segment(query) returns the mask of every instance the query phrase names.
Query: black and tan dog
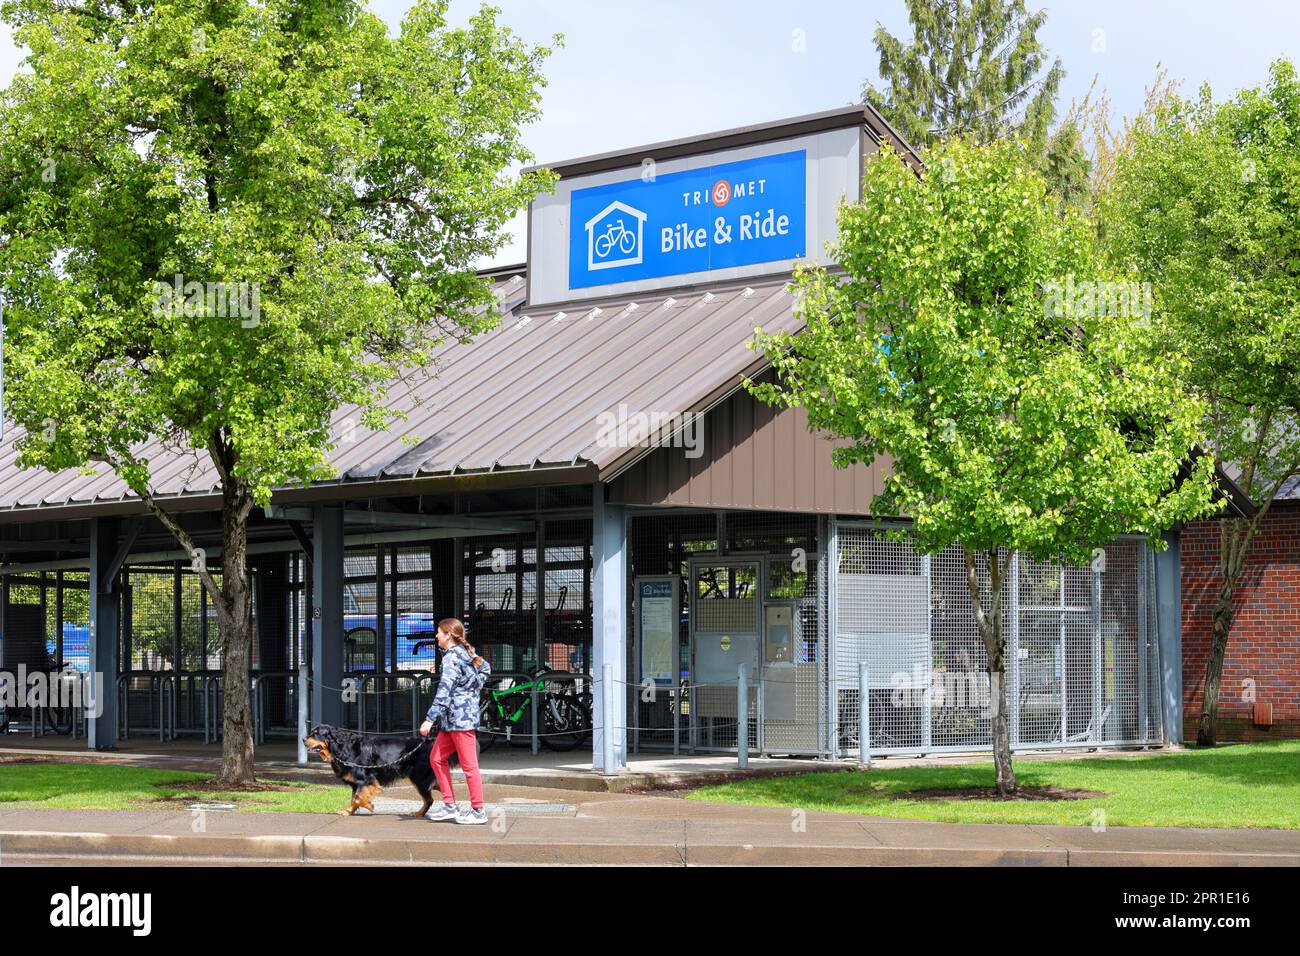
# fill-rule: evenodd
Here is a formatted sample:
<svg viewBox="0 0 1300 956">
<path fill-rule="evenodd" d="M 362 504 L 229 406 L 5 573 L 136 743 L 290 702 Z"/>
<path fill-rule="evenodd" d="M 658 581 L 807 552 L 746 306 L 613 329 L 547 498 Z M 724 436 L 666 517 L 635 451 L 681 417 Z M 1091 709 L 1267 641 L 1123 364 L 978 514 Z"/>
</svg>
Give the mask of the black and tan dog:
<svg viewBox="0 0 1300 956">
<path fill-rule="evenodd" d="M 374 813 L 373 798 L 386 786 L 405 776 L 414 785 L 423 800 L 423 806 L 412 816 L 423 817 L 432 804 L 437 783 L 429 760 L 434 739 L 415 737 L 385 737 L 368 735 L 328 725 L 315 725 L 304 740 L 307 749 L 329 764 L 337 777 L 351 786 L 353 794 L 350 804 L 341 814 L 353 815 L 360 807 Z"/>
</svg>

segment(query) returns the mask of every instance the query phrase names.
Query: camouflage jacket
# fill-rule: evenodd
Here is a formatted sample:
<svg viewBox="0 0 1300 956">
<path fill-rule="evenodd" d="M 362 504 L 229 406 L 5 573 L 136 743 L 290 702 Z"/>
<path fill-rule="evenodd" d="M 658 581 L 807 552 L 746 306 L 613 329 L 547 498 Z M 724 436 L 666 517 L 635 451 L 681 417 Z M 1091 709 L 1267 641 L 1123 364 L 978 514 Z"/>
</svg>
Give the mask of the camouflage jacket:
<svg viewBox="0 0 1300 956">
<path fill-rule="evenodd" d="M 469 653 L 458 644 L 443 654 L 439 681 L 433 702 L 426 715 L 437 730 L 458 731 L 476 730 L 479 721 L 480 693 L 492 669 L 485 659 L 476 668 Z"/>
</svg>

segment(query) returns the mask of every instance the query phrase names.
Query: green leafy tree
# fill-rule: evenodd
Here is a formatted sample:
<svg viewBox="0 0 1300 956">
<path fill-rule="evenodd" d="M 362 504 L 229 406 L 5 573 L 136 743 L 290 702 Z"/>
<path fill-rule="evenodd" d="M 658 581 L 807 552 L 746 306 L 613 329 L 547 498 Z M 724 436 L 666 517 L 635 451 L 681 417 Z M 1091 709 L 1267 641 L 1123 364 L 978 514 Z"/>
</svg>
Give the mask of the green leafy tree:
<svg viewBox="0 0 1300 956">
<path fill-rule="evenodd" d="M 1258 508 L 1252 518 L 1224 517 L 1220 523 L 1220 583 L 1212 614 L 1212 630 L 1197 737 L 1203 747 L 1216 743 L 1222 672 L 1234 615 L 1233 603 L 1252 541 L 1279 494 L 1300 472 L 1300 230 L 1300 82 L 1290 61 L 1274 62 L 1266 88 L 1246 90 L 1224 104 L 1215 104 L 1207 87 L 1193 100 L 1167 94 L 1127 131 L 1100 206 L 1108 245 L 1116 263 L 1152 278 L 1160 304 L 1160 345 L 1187 355 L 1190 385 L 1204 400 L 1213 459 L 1230 472 Z"/>
<path fill-rule="evenodd" d="M 1089 561 L 1120 532 L 1156 535 L 1176 522 L 1205 511 L 1211 491 L 1209 459 L 1197 463 L 1192 480 L 1175 480 L 1198 440 L 1202 408 L 1179 387 L 1186 363 L 1178 356 L 1142 352 L 1150 327 L 1140 309 L 1114 307 L 1098 277 L 1089 224 L 1076 212 L 1059 213 L 1047 199 L 1046 185 L 1015 142 L 978 146 L 955 140 L 937 147 L 922 178 L 888 150 L 875 154 L 866 167 L 861 202 L 841 209 L 836 257 L 843 274 L 815 267 L 799 272 L 793 282 L 806 328 L 795 334 L 758 334 L 756 344 L 775 367 L 773 381 L 749 385 L 763 401 L 806 408 L 810 426 L 847 442 L 833 454 L 838 467 L 889 455 L 893 470 L 871 513 L 909 517 L 909 538 L 925 554 L 958 545 L 964 554 L 971 613 L 981 637 L 992 696 L 991 719 L 998 791 L 1015 790 L 1008 721 L 1007 646 L 1002 589 L 1016 553 L 1038 560 Z"/>
<path fill-rule="evenodd" d="M 278 486 L 328 477 L 328 450 L 348 436 L 331 433 L 331 413 L 347 402 L 360 406 L 363 426 L 386 427 L 385 384 L 407 368 L 423 367 L 440 341 L 472 336 L 494 322 L 490 285 L 475 275 L 474 262 L 499 248 L 507 221 L 553 179 L 546 173 L 512 176 L 513 167 L 532 158 L 521 143 L 521 126 L 537 118 L 545 49 L 520 42 L 486 6 L 461 29 L 448 26 L 446 0 L 416 0 L 395 35 L 359 1 L 347 0 L 175 0 L 165 3 L 100 0 L 6 0 L 2 14 L 29 55 L 0 102 L 0 280 L 6 300 L 8 410 L 26 432 L 19 448 L 23 465 L 58 469 L 108 466 L 127 483 L 190 556 L 216 609 L 226 679 L 221 784 L 247 784 L 254 773 L 246 675 L 249 661 L 247 518 Z M 221 493 L 221 580 L 155 489 L 159 445 L 210 460 Z"/>
<path fill-rule="evenodd" d="M 863 94 L 911 145 L 923 150 L 953 135 L 984 144 L 1003 137 L 1023 139 L 1033 160 L 1060 197 L 1076 202 L 1086 193 L 1088 162 L 1077 123 L 1072 115 L 1053 130 L 1059 86 L 1065 74 L 1059 59 L 1053 59 L 1038 37 L 1047 12 L 1028 13 L 1023 0 L 905 0 L 913 35 L 910 41 L 899 39 L 878 23 L 874 37 L 883 89 L 866 82 Z"/>
</svg>

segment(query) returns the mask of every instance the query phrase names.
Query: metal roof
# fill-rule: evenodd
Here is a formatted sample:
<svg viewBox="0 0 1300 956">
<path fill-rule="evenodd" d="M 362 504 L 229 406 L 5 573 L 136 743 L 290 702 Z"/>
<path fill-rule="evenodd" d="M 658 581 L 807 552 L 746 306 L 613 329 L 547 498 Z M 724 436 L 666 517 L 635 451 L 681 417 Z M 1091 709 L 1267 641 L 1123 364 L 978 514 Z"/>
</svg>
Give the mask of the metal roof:
<svg viewBox="0 0 1300 956">
<path fill-rule="evenodd" d="M 524 304 L 525 280 L 519 273 L 496 276 L 502 318 L 498 327 L 467 344 L 450 342 L 435 352 L 435 368 L 412 371 L 390 388 L 389 405 L 409 416 L 383 433 L 364 429 L 354 407 L 344 407 L 334 417 L 334 434 L 346 437 L 352 421 L 354 440 L 341 440 L 329 455 L 338 477 L 315 487 L 347 486 L 347 494 L 365 494 L 367 483 L 506 472 L 539 472 L 585 466 L 592 480 L 638 453 L 598 442 L 598 415 L 619 410 L 677 415 L 702 409 L 736 386 L 760 359 L 748 346 L 755 328 L 792 331 L 798 328 L 785 278 L 739 287 L 651 294 L 601 303 L 531 310 Z M 95 511 L 95 506 L 138 504 L 124 484 L 103 465 L 93 475 L 18 469 L 14 441 L 22 432 L 15 426 L 0 449 L 0 515 L 14 521 L 22 511 L 41 509 L 41 517 L 54 517 L 49 510 Z M 143 452 L 153 465 L 155 491 L 162 500 L 216 495 L 217 477 L 205 454 L 179 453 L 154 444 Z"/>
</svg>

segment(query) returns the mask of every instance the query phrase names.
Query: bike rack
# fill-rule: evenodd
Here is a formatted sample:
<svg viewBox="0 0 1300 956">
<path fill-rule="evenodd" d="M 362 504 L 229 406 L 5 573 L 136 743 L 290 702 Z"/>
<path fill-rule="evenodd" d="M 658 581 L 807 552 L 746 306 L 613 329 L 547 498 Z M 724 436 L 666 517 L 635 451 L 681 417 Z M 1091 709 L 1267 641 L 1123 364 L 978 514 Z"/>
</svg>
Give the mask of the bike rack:
<svg viewBox="0 0 1300 956">
<path fill-rule="evenodd" d="M 420 705 L 424 695 L 424 683 L 435 681 L 435 675 L 425 671 L 385 671 L 354 673 L 345 676 L 360 680 L 357 704 L 357 729 L 361 732 L 367 732 L 368 717 L 366 704 L 367 696 L 374 696 L 378 701 L 388 694 L 409 693 L 411 698 L 412 733 L 421 724 Z M 375 731 L 381 730 L 383 722 L 383 706 L 375 716 Z M 410 686 L 400 686 L 404 681 Z M 372 690 L 377 684 L 380 689 Z"/>
<path fill-rule="evenodd" d="M 250 694 L 250 704 L 254 725 L 254 741 L 258 744 L 264 744 L 268 733 L 267 710 L 267 687 L 279 680 L 286 680 L 287 706 L 296 716 L 299 689 L 297 671 L 285 671 L 259 671 L 251 675 Z M 296 719 L 295 715 L 294 733 L 290 736 L 297 737 Z"/>
<path fill-rule="evenodd" d="M 175 688 L 172 684 L 176 676 L 170 672 L 138 671 L 126 671 L 118 675 L 117 682 L 117 701 L 120 736 L 124 740 L 130 738 L 130 700 L 132 692 L 131 681 L 147 681 L 148 704 L 146 712 L 155 713 L 155 701 L 158 720 L 158 733 L 160 741 L 174 738 L 175 716 Z"/>
<path fill-rule="evenodd" d="M 163 674 L 159 680 L 159 739 L 164 741 L 175 739 L 176 712 L 176 686 L 174 674 Z"/>
<path fill-rule="evenodd" d="M 255 675 L 250 678 L 250 707 L 252 723 L 252 733 L 254 745 L 264 743 L 263 706 L 262 693 L 264 685 L 260 675 Z"/>
<path fill-rule="evenodd" d="M 173 697 L 171 711 L 170 738 L 176 739 L 183 734 L 198 735 L 206 730 L 206 719 L 200 724 L 199 707 L 206 699 L 205 686 L 212 672 L 200 671 L 178 671 L 167 674 L 167 678 L 172 684 Z M 185 702 L 185 728 L 181 728 L 181 701 L 183 697 Z"/>
<path fill-rule="evenodd" d="M 210 674 L 204 676 L 202 688 L 204 704 L 203 712 L 204 728 L 204 743 L 220 741 L 221 733 L 220 710 L 221 688 L 224 678 L 221 674 Z"/>
<path fill-rule="evenodd" d="M 592 682 L 592 675 L 582 672 L 574 672 L 554 670 L 547 670 L 540 673 L 531 673 L 520 671 L 505 671 L 491 673 L 484 688 L 510 679 L 512 686 L 521 683 L 528 683 L 532 685 L 529 691 L 530 723 L 530 746 L 534 754 L 539 752 L 541 720 L 539 710 L 540 696 L 549 692 L 543 688 L 540 692 L 538 685 L 570 683 L 576 684 L 581 681 L 590 689 Z M 508 724 L 505 729 L 504 739 L 508 746 L 514 742 L 514 724 Z M 585 732 L 591 732 L 592 728 L 588 727 Z"/>
</svg>

